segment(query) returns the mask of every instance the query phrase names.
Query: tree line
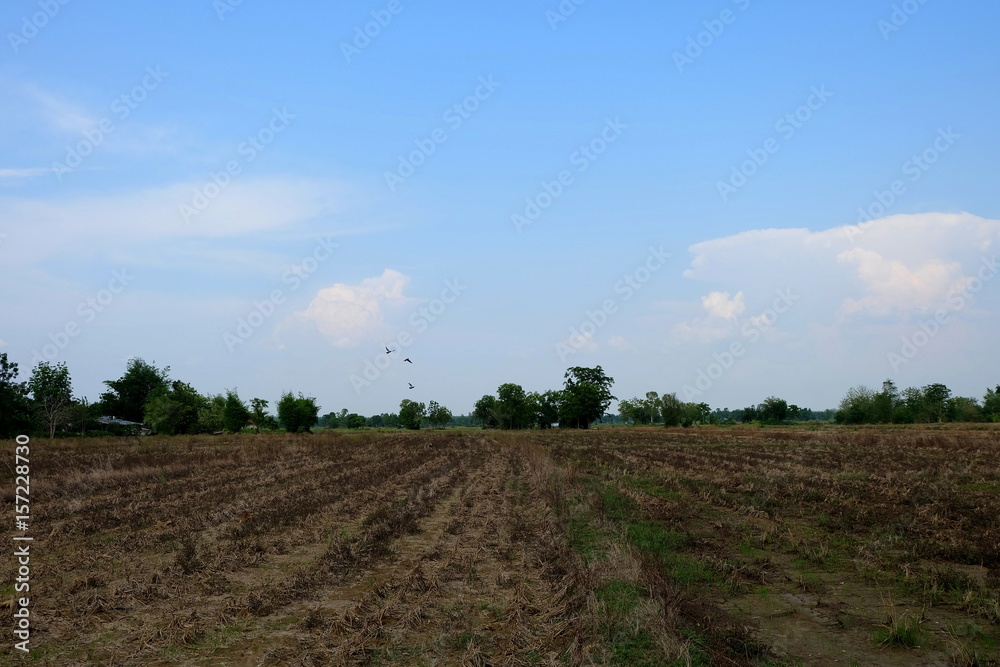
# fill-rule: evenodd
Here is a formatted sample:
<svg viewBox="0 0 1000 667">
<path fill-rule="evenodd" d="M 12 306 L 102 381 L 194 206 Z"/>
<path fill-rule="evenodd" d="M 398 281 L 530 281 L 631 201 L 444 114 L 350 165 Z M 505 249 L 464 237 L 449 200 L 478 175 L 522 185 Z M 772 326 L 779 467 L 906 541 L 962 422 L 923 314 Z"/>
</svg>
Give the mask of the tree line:
<svg viewBox="0 0 1000 667">
<path fill-rule="evenodd" d="M 270 401 L 256 397 L 245 402 L 234 387 L 221 394 L 202 394 L 189 384 L 169 377 L 170 367 L 159 368 L 139 358 L 130 359 L 121 377 L 103 382 L 108 389 L 94 402 L 74 397 L 69 370 L 65 363 L 39 362 L 26 381 L 18 381 L 19 367 L 0 352 L 0 437 L 7 438 L 23 433 L 98 435 L 134 432 L 135 426 L 108 423 L 107 417 L 144 426 L 154 433 L 170 435 L 250 431 L 310 432 L 312 428 L 407 428 L 465 426 L 506 429 L 547 428 L 587 428 L 598 422 L 676 426 L 743 423 L 775 424 L 816 420 L 850 424 L 1000 421 L 1000 386 L 987 390 L 983 400 L 956 396 L 942 383 L 899 391 L 891 380 L 886 380 L 879 392 L 863 386 L 851 387 L 836 410 L 812 411 L 771 395 L 761 403 L 736 410 L 712 408 L 706 403 L 685 403 L 673 393 L 661 395 L 655 392 L 619 401 L 619 415 L 608 414 L 614 380 L 600 368 L 572 367 L 566 371 L 562 389 L 528 393 L 520 384 L 506 383 L 476 401 L 470 415 L 456 415 L 436 401 L 424 403 L 404 398 L 397 411 L 365 417 L 345 409 L 320 416 L 315 398 L 286 391 L 275 404 L 275 415 L 269 412 Z"/>
<path fill-rule="evenodd" d="M 44 432 L 51 438 L 61 431 L 69 435 L 103 435 L 135 432 L 134 424 L 145 424 L 152 432 L 169 435 L 270 430 L 283 429 L 290 432 L 309 431 L 317 422 L 318 408 L 314 398 L 286 391 L 275 404 L 276 416 L 268 412 L 269 401 L 254 397 L 247 403 L 241 399 L 236 389 L 227 390 L 225 394 L 203 395 L 187 383 L 169 378 L 170 367 L 159 368 L 140 358 L 129 359 L 122 377 L 104 382 L 107 389 L 96 402 L 74 397 L 69 369 L 65 363 L 39 362 L 26 382 L 18 382 L 18 364 L 9 361 L 6 353 L 0 353 L 0 437 L 8 438 L 18 434 Z M 107 424 L 109 416 L 116 421 Z"/>
<path fill-rule="evenodd" d="M 879 391 L 863 386 L 852 387 L 843 398 L 835 415 L 835 422 L 846 424 L 894 424 L 945 422 L 1000 422 L 1000 384 L 994 389 L 987 388 L 983 401 L 971 397 L 952 396 L 952 392 L 946 385 L 938 383 L 927 385 L 921 388 L 911 387 L 900 391 L 891 380 L 886 380 Z"/>
</svg>

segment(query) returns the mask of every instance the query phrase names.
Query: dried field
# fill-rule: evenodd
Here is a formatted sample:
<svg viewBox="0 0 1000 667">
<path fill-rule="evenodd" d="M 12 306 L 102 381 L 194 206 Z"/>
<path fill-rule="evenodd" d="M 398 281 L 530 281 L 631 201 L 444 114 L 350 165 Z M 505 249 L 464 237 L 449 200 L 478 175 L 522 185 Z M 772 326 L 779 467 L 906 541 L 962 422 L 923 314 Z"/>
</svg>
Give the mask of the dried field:
<svg viewBox="0 0 1000 667">
<path fill-rule="evenodd" d="M 1000 654 L 1000 429 L 735 429 L 604 429 L 587 432 L 421 432 L 35 441 L 32 447 L 32 655 L 29 664 L 202 665 L 505 665 L 999 665 Z M 2 486 L 5 516 L 13 516 L 13 470 L 7 465 Z M 0 664 L 22 663 L 22 657 L 7 650 Z M 9 609 L 14 588 L 8 585 L 3 602 Z"/>
</svg>

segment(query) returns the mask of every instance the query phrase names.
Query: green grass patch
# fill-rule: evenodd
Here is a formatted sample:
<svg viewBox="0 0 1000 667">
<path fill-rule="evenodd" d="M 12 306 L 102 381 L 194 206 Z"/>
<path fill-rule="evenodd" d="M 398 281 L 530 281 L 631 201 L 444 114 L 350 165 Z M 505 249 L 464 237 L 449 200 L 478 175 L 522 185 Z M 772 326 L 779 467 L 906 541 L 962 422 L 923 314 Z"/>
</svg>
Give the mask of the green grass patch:
<svg viewBox="0 0 1000 667">
<path fill-rule="evenodd" d="M 636 665 L 653 667 L 662 663 L 656 655 L 654 643 L 650 634 L 633 622 L 632 618 L 645 594 L 637 585 L 622 581 L 612 581 L 594 590 L 595 598 L 600 602 L 602 631 L 605 635 L 608 649 L 610 653 L 609 663 L 615 665 Z"/>
<path fill-rule="evenodd" d="M 886 626 L 875 632 L 873 639 L 879 646 L 888 647 L 918 648 L 921 636 L 921 630 L 919 620 L 905 613 L 891 619 Z"/>
<path fill-rule="evenodd" d="M 631 487 L 644 493 L 658 497 L 672 502 L 676 502 L 680 500 L 682 495 L 680 490 L 675 488 L 669 488 L 654 480 L 640 477 L 627 476 L 622 478 L 623 482 Z"/>
<path fill-rule="evenodd" d="M 602 511 L 608 519 L 617 522 L 623 522 L 629 520 L 637 513 L 638 506 L 635 500 L 628 496 L 623 494 L 613 485 L 607 484 L 600 490 L 599 495 Z"/>
<path fill-rule="evenodd" d="M 713 581 L 714 577 L 710 567 L 693 556 L 681 553 L 687 542 L 687 537 L 682 533 L 664 528 L 661 524 L 652 521 L 630 522 L 626 528 L 627 539 L 640 551 L 657 559 L 676 582 L 682 584 Z"/>
<path fill-rule="evenodd" d="M 594 525 L 590 517 L 586 515 L 569 518 L 566 527 L 566 533 L 569 546 L 583 557 L 588 562 L 599 558 L 603 553 L 601 546 L 601 535 Z"/>
</svg>

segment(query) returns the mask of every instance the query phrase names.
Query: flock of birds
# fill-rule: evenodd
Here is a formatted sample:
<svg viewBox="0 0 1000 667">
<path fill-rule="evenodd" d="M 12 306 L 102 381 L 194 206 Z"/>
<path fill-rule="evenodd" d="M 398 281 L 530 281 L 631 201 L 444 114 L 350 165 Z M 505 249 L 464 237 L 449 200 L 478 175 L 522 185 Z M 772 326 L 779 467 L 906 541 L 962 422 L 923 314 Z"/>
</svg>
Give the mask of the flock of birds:
<svg viewBox="0 0 1000 667">
<path fill-rule="evenodd" d="M 385 345 L 386 355 L 392 354 L 396 350 L 392 350 Z M 404 358 L 403 362 L 410 363 L 412 366 L 413 362 L 408 358 Z M 407 382 L 410 390 L 415 389 L 415 386 L 411 383 Z"/>
</svg>

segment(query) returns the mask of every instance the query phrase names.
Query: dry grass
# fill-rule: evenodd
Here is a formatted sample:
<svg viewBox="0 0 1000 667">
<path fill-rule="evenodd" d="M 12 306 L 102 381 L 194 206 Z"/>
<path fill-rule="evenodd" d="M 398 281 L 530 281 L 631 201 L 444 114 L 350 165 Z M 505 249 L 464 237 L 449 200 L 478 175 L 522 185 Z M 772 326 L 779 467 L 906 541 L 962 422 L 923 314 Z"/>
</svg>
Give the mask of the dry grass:
<svg viewBox="0 0 1000 667">
<path fill-rule="evenodd" d="M 907 664 L 905 660 L 997 665 L 1000 553 L 1000 432 L 996 429 L 604 429 L 588 432 L 438 432 L 59 440 L 37 449 L 32 462 L 34 654 L 36 664 L 454 664 L 791 665 L 827 654 L 864 664 Z M 13 475 L 7 471 L 1 497 L 12 512 Z M 920 618 L 918 647 L 909 647 L 910 619 Z M 880 596 L 890 596 L 900 607 L 888 621 Z"/>
</svg>

